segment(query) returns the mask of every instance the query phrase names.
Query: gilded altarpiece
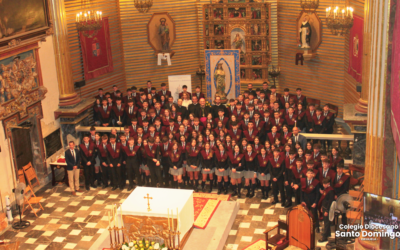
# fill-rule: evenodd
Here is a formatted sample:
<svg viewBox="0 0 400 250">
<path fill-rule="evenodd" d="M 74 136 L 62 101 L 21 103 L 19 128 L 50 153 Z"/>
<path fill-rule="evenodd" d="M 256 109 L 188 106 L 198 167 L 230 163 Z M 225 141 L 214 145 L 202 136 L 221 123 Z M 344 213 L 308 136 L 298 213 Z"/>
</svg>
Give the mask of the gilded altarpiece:
<svg viewBox="0 0 400 250">
<path fill-rule="evenodd" d="M 250 83 L 261 83 L 268 80 L 268 66 L 271 62 L 271 34 L 270 30 L 271 24 L 271 7 L 269 3 L 264 3 L 253 0 L 220 0 L 210 4 L 203 5 L 203 33 L 204 49 L 238 49 L 240 52 L 240 82 L 245 84 Z"/>
</svg>

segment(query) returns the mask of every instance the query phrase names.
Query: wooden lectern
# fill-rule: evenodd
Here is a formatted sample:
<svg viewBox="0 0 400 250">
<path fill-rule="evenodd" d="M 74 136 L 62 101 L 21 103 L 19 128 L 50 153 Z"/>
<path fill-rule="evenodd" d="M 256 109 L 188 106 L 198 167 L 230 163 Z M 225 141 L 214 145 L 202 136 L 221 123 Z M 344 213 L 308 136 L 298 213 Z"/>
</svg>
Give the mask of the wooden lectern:
<svg viewBox="0 0 400 250">
<path fill-rule="evenodd" d="M 286 233 L 287 237 L 286 238 L 289 242 L 288 244 L 276 245 L 271 248 L 274 250 L 286 249 L 293 250 L 297 250 L 301 249 L 306 250 L 315 250 L 315 235 L 314 231 L 313 218 L 311 213 L 305 206 L 299 205 L 289 209 L 287 213 L 286 220 L 286 224 L 288 225 L 288 229 Z M 265 232 L 266 236 L 266 249 L 271 249 L 268 245 L 268 237 L 267 233 L 272 230 L 268 230 Z"/>
</svg>

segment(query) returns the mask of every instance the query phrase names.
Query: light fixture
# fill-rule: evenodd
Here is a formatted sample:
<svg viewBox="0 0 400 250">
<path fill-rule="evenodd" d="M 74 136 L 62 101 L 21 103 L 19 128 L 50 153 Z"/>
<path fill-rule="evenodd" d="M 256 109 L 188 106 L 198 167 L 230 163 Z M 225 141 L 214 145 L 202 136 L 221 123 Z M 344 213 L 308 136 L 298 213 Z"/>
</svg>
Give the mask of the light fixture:
<svg viewBox="0 0 400 250">
<path fill-rule="evenodd" d="M 153 0 L 134 0 L 134 5 L 137 10 L 142 13 L 147 13 L 149 11 L 153 4 Z"/>
<path fill-rule="evenodd" d="M 304 12 L 309 13 L 315 12 L 316 10 L 319 6 L 319 0 L 300 0 L 300 5 L 302 8 Z"/>
<path fill-rule="evenodd" d="M 76 14 L 76 27 L 78 31 L 78 32 L 82 32 L 83 35 L 90 38 L 96 36 L 98 32 L 102 27 L 102 12 L 94 9 L 92 5 L 91 0 L 82 0 L 81 3 L 81 10 L 80 12 Z"/>
<path fill-rule="evenodd" d="M 327 27 L 331 29 L 332 34 L 340 36 L 347 34 L 348 34 L 353 25 L 353 20 L 354 22 L 353 15 L 353 8 L 348 6 L 344 1 L 338 0 L 337 3 L 333 2 L 332 6 L 326 8 L 326 19 Z M 340 3 L 343 2 L 345 3 Z"/>
</svg>

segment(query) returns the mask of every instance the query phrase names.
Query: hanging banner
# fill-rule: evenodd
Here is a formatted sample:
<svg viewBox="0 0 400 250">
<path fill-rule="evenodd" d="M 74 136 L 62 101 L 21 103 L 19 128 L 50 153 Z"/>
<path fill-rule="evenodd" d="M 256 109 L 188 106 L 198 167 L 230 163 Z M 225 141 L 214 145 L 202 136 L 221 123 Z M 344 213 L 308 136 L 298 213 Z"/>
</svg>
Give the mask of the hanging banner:
<svg viewBox="0 0 400 250">
<path fill-rule="evenodd" d="M 399 133 L 400 127 L 400 98 L 399 100 L 400 92 L 400 4 L 397 4 L 396 9 L 395 21 L 393 29 L 392 51 L 391 70 L 391 92 L 390 90 L 391 96 L 391 125 L 394 139 L 397 151 L 397 155 L 400 161 L 400 131 Z"/>
<path fill-rule="evenodd" d="M 93 79 L 101 75 L 106 74 L 113 71 L 113 65 L 111 49 L 109 27 L 108 23 L 108 19 L 106 16 L 103 20 L 102 27 L 95 36 L 91 37 L 85 37 L 81 31 L 80 34 L 80 38 L 82 54 L 83 61 L 84 67 L 84 72 L 85 80 Z"/>
<path fill-rule="evenodd" d="M 361 83 L 362 79 L 362 70 L 363 48 L 363 18 L 358 16 L 354 15 L 354 21 L 353 26 L 350 32 L 349 41 L 349 63 L 348 72 L 357 82 Z"/>
</svg>

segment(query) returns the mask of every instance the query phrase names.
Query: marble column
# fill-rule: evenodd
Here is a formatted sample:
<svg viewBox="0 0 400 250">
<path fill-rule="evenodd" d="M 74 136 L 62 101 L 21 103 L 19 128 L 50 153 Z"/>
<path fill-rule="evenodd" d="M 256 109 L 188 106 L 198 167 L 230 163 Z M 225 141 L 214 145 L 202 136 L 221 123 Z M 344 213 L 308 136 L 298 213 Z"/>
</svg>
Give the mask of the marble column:
<svg viewBox="0 0 400 250">
<path fill-rule="evenodd" d="M 363 57 L 362 74 L 362 78 L 361 95 L 359 100 L 355 107 L 356 111 L 367 114 L 368 108 L 368 102 L 369 86 L 371 78 L 370 79 L 371 68 L 373 65 L 371 61 L 371 54 L 373 49 L 377 49 L 371 47 L 371 36 L 374 32 L 374 28 L 372 20 L 375 14 L 370 12 L 371 6 L 376 0 L 365 0 L 364 7 L 364 21 L 363 44 Z"/>
<path fill-rule="evenodd" d="M 64 0 L 50 0 L 50 8 L 54 25 L 54 33 L 53 37 L 54 49 L 57 72 L 57 76 L 59 88 L 59 107 L 69 107 L 73 106 L 77 104 L 81 101 L 74 89 L 74 83 L 72 75 L 72 67 L 69 49 L 68 40 L 68 33 L 67 26 L 66 13 L 64 4 Z"/>
</svg>

